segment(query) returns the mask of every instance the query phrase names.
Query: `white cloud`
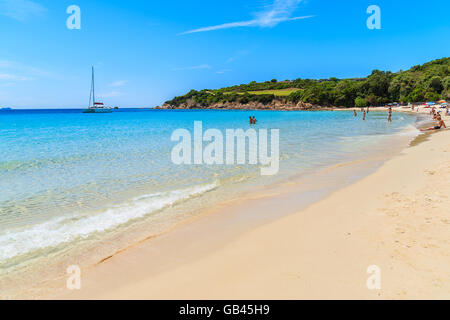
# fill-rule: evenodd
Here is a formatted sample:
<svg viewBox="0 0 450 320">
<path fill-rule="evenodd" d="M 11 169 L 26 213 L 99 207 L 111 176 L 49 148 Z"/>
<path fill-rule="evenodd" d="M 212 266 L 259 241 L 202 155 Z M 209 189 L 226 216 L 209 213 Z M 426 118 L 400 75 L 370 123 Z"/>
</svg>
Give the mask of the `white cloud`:
<svg viewBox="0 0 450 320">
<path fill-rule="evenodd" d="M 0 60 L 0 83 L 1 81 L 3 86 L 7 81 L 11 85 L 16 82 L 33 80 L 40 77 L 47 77 L 52 75 L 47 71 L 12 61 L 6 60 Z"/>
<path fill-rule="evenodd" d="M 127 84 L 129 82 L 126 80 L 119 80 L 114 82 L 108 85 L 111 87 L 121 87 Z"/>
<path fill-rule="evenodd" d="M 0 60 L 0 68 L 11 68 L 15 66 L 17 64 L 11 61 L 5 60 L 4 60 Z"/>
<path fill-rule="evenodd" d="M 9 81 L 24 81 L 31 80 L 31 78 L 26 77 L 18 75 L 11 74 L 5 73 L 0 73 L 0 81 L 4 80 Z"/>
<path fill-rule="evenodd" d="M 116 91 L 112 91 L 110 92 L 102 93 L 97 96 L 101 98 L 106 98 L 117 97 L 123 95 L 123 93 L 121 92 Z"/>
<path fill-rule="evenodd" d="M 249 54 L 249 51 L 247 50 L 239 50 L 235 55 L 227 59 L 226 63 L 231 63 Z"/>
<path fill-rule="evenodd" d="M 223 70 L 219 70 L 215 73 L 219 74 L 223 74 L 233 71 L 230 69 L 225 69 Z"/>
<path fill-rule="evenodd" d="M 27 78 L 29 74 L 30 75 L 34 77 L 43 76 L 52 76 L 53 74 L 45 70 L 30 66 L 22 64 L 17 62 L 6 60 L 0 60 L 0 72 L 3 70 L 8 70 L 8 72 L 6 73 L 13 74 L 11 73 L 17 74 L 21 74 Z"/>
<path fill-rule="evenodd" d="M 245 21 L 227 23 L 211 26 L 196 29 L 180 33 L 180 35 L 218 30 L 241 27 L 273 27 L 283 22 L 305 19 L 315 17 L 313 16 L 302 16 L 292 17 L 299 4 L 304 0 L 274 0 L 274 3 L 265 10 L 255 14 L 255 18 L 251 20 Z"/>
<path fill-rule="evenodd" d="M 23 22 L 34 16 L 41 16 L 46 13 L 47 9 L 41 5 L 35 2 L 28 0 L 0 0 L 0 14 L 14 19 Z"/>
<path fill-rule="evenodd" d="M 212 69 L 212 67 L 211 66 L 207 64 L 205 64 L 201 65 L 193 66 L 181 68 L 174 68 L 173 71 L 177 71 L 192 70 L 208 69 Z"/>
</svg>

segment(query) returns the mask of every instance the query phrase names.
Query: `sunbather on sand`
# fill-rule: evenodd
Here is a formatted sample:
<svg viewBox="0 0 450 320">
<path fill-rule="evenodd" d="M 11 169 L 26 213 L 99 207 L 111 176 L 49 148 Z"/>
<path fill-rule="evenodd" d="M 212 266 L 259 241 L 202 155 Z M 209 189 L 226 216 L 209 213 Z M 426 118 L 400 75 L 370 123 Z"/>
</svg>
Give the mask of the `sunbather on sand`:
<svg viewBox="0 0 450 320">
<path fill-rule="evenodd" d="M 424 129 L 421 129 L 421 131 L 427 131 L 440 130 L 442 128 L 446 128 L 445 122 L 442 119 L 440 115 L 438 115 L 436 121 L 437 119 L 437 124 L 436 126 Z"/>
</svg>

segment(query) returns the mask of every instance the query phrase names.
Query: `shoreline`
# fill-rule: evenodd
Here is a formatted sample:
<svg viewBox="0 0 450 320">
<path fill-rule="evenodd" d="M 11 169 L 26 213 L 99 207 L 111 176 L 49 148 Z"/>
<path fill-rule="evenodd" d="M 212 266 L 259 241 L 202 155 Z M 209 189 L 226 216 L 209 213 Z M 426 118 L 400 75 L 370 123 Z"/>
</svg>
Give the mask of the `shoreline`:
<svg viewBox="0 0 450 320">
<path fill-rule="evenodd" d="M 180 229 L 147 242 L 140 243 L 88 270 L 83 278 L 84 288 L 77 292 L 62 291 L 48 297 L 66 299 L 235 299 L 346 299 L 350 298 L 365 299 L 446 298 L 450 296 L 449 275 L 444 266 L 449 265 L 449 244 L 444 234 L 449 222 L 443 213 L 450 206 L 446 197 L 439 199 L 439 206 L 428 206 L 427 190 L 437 188 L 444 195 L 448 190 L 444 188 L 450 166 L 445 161 L 445 153 L 450 151 L 450 146 L 445 144 L 450 132 L 446 131 L 430 135 L 427 141 L 404 150 L 365 178 L 340 189 L 306 208 L 244 232 L 231 239 L 221 239 L 211 231 L 211 224 L 220 220 L 217 214 L 203 216 L 203 228 L 196 228 L 197 221 L 183 225 Z M 371 291 L 366 288 L 366 267 L 379 263 L 387 289 Z M 283 202 L 273 200 L 276 195 L 269 193 L 260 197 L 272 203 L 272 211 Z M 437 164 L 444 175 L 440 181 L 429 169 Z M 432 219 L 426 222 L 433 232 L 418 233 L 422 228 L 423 219 Z M 414 215 L 409 222 L 408 212 L 412 210 Z M 132 274 L 123 274 L 123 270 L 133 270 Z M 193 243 L 186 241 L 190 237 L 198 240 Z M 235 212 L 227 212 L 228 216 L 237 216 Z M 407 201 L 403 208 L 397 205 Z M 409 167 L 404 166 L 405 161 L 410 163 Z M 201 238 L 207 239 L 207 243 L 201 242 Z M 230 211 L 223 207 L 217 210 Z M 410 192 L 417 198 L 411 199 Z M 164 258 L 162 262 L 154 257 Z"/>
<path fill-rule="evenodd" d="M 352 183 L 373 172 L 385 161 L 401 150 L 400 145 L 404 145 L 410 139 L 409 134 L 404 138 L 401 132 L 396 134 L 395 144 L 390 146 L 389 150 L 379 150 L 361 158 L 360 156 L 337 163 L 320 167 L 310 172 L 297 174 L 253 190 L 248 190 L 238 197 L 218 202 L 210 208 L 202 208 L 199 212 L 184 220 L 157 234 L 145 235 L 144 237 L 120 247 L 115 251 L 101 256 L 91 257 L 85 261 L 77 255 L 63 262 L 59 262 L 55 271 L 58 276 L 48 277 L 44 275 L 39 282 L 40 286 L 33 286 L 13 295 L 15 298 L 35 299 L 60 297 L 59 291 L 64 297 L 67 292 L 60 284 L 65 284 L 66 273 L 64 268 L 68 265 L 78 264 L 84 272 L 94 270 L 103 263 L 125 254 L 126 255 L 137 247 L 150 246 L 152 251 L 156 250 L 163 254 L 151 258 L 159 261 L 165 260 L 162 265 L 174 267 L 170 260 L 171 253 L 176 251 L 178 245 L 186 246 L 183 234 L 187 234 L 194 246 L 198 246 L 198 242 L 202 240 L 197 233 L 203 233 L 205 239 L 211 240 L 211 235 L 219 241 L 214 245 L 221 246 L 244 233 L 288 215 L 293 214 L 296 210 L 305 208 L 315 202 L 319 201 L 335 191 Z M 214 251 L 215 247 L 211 246 L 202 250 L 202 254 Z M 160 266 L 151 265 L 151 272 L 160 272 Z M 271 206 L 273 211 L 267 210 L 266 206 Z M 194 252 L 195 256 L 199 256 L 199 252 Z M 161 249 L 160 241 L 165 249 Z M 99 250 L 100 246 L 92 249 Z M 167 256 L 164 252 L 170 252 Z M 405 133 L 410 131 L 405 129 Z"/>
<path fill-rule="evenodd" d="M 179 110 L 201 111 L 351 111 L 355 110 L 359 112 L 362 109 L 366 110 L 368 107 L 370 111 L 387 111 L 390 107 L 383 106 L 355 107 L 333 106 L 327 106 L 315 105 L 308 103 L 302 103 L 294 104 L 280 101 L 276 101 L 276 103 L 266 105 L 259 103 L 237 104 L 216 104 L 204 107 L 196 106 L 174 106 L 170 105 L 156 106 L 151 109 L 161 111 L 175 111 Z M 393 107 L 393 112 L 403 112 L 416 113 L 417 108 L 421 114 L 425 110 L 424 105 L 415 105 L 415 111 L 413 111 L 407 106 L 403 106 Z"/>
</svg>

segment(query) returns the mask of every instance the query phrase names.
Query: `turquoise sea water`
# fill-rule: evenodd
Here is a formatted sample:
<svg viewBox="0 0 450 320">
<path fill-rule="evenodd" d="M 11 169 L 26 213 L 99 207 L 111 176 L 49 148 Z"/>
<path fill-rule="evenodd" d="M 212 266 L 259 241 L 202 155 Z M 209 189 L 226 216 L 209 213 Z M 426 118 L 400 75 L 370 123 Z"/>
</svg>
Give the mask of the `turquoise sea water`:
<svg viewBox="0 0 450 320">
<path fill-rule="evenodd" d="M 0 265 L 4 270 L 33 260 L 50 253 L 54 255 L 68 246 L 75 246 L 77 242 L 98 240 L 107 234 L 137 223 L 157 224 L 162 228 L 182 219 L 179 208 L 176 219 L 172 219 L 171 206 L 182 203 L 185 208 L 196 208 L 237 195 L 243 189 L 266 184 L 300 173 L 348 160 L 382 146 L 392 134 L 416 134 L 415 117 L 404 114 L 394 114 L 392 124 L 388 124 L 386 113 L 370 112 L 365 122 L 360 115 L 355 119 L 352 112 L 287 112 L 265 111 L 168 111 L 123 109 L 109 114 L 84 114 L 79 110 L 26 110 L 0 111 Z M 173 131 L 181 127 L 193 131 L 194 121 L 203 121 L 203 129 L 214 128 L 224 131 L 228 129 L 249 129 L 248 116 L 254 114 L 259 121 L 255 129 L 280 129 L 280 171 L 277 176 L 261 177 L 259 165 L 174 165 L 171 160 L 171 150 L 176 143 L 169 140 Z"/>
</svg>

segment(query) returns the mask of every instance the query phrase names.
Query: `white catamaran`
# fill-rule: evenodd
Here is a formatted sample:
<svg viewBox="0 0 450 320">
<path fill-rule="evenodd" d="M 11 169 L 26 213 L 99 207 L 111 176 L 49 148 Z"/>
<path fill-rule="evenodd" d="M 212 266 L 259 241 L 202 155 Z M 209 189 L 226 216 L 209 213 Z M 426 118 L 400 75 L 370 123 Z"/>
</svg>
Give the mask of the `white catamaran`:
<svg viewBox="0 0 450 320">
<path fill-rule="evenodd" d="M 88 108 L 83 110 L 83 113 L 111 113 L 113 109 L 112 107 L 106 106 L 101 102 L 96 102 L 95 97 L 95 86 L 94 71 L 94 67 L 92 67 L 92 72 L 91 89 L 89 101 L 89 106 Z"/>
</svg>

